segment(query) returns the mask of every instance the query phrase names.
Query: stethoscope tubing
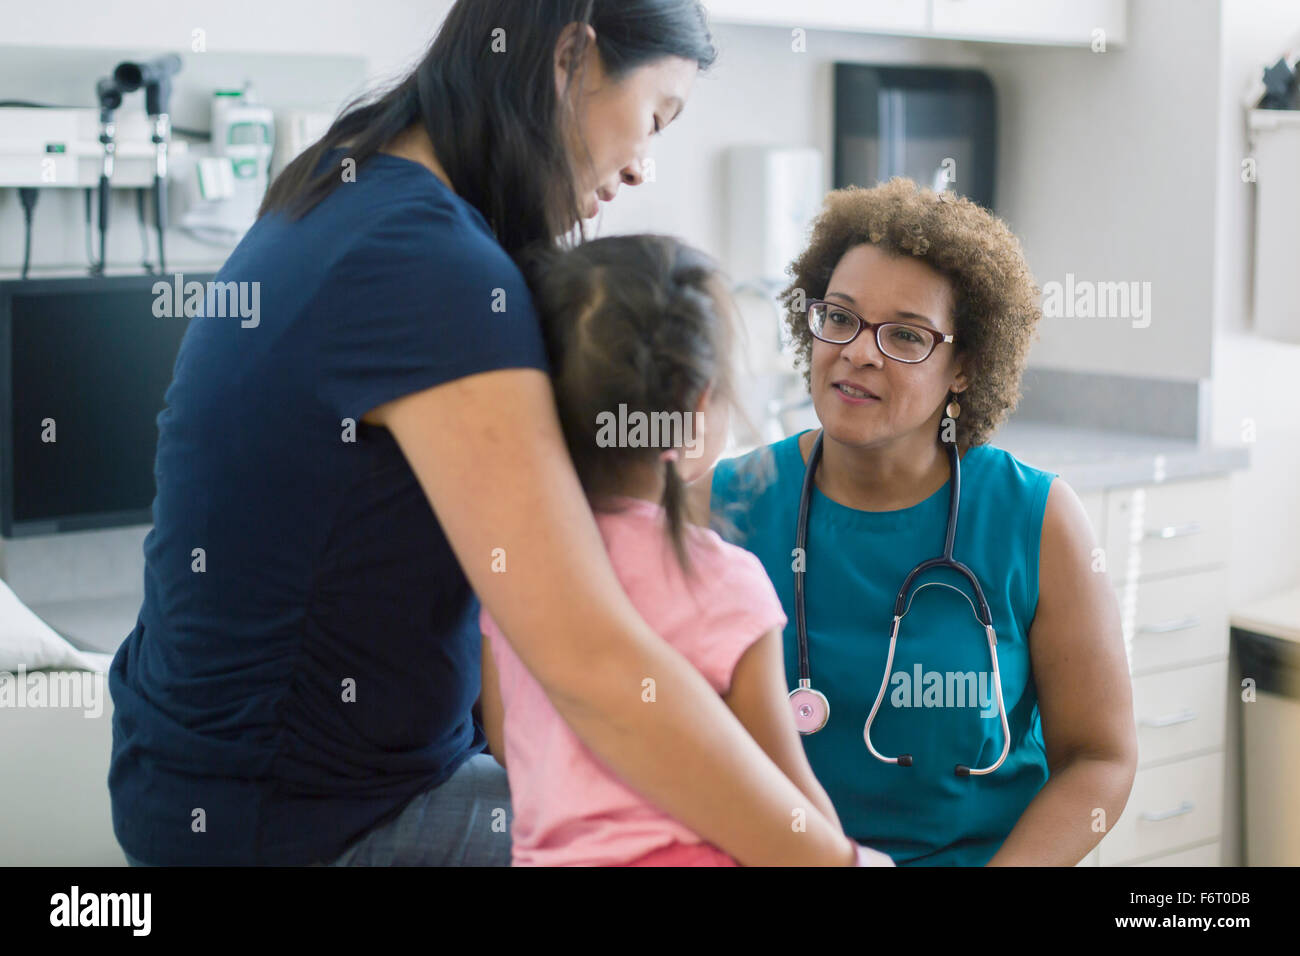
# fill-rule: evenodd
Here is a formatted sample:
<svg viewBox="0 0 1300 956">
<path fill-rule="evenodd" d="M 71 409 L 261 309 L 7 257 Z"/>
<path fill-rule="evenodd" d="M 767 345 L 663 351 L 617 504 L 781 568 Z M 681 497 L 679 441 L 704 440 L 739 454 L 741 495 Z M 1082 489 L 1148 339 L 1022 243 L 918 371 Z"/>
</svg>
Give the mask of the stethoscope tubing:
<svg viewBox="0 0 1300 956">
<path fill-rule="evenodd" d="M 955 444 L 947 443 L 951 474 L 948 518 L 943 556 L 919 563 L 907 576 L 896 598 L 887 657 L 881 684 L 864 728 L 864 741 L 870 753 L 880 761 L 901 766 L 913 766 L 910 753 L 892 757 L 880 753 L 871 742 L 870 730 L 888 689 L 901 621 L 910 608 L 912 597 L 929 583 L 912 590 L 913 581 L 922 573 L 934 567 L 947 567 L 963 575 L 972 584 L 979 607 L 971 608 L 986 631 L 1003 740 L 1002 752 L 993 764 L 982 769 L 959 764 L 953 769 L 957 776 L 982 776 L 996 771 L 1009 755 L 1010 735 L 1006 714 L 996 647 L 997 641 L 990 610 L 979 582 L 971 569 L 953 557 L 960 502 L 960 458 Z M 806 573 L 808 522 L 816 469 L 821 458 L 823 431 L 818 434 L 810 453 L 802 485 L 796 532 L 795 608 L 799 678 L 799 686 L 790 693 L 791 702 L 796 704 L 796 719 L 799 706 L 808 707 L 808 695 L 814 695 L 824 707 L 820 723 L 808 730 L 799 729 L 804 734 L 817 733 L 829 718 L 829 703 L 824 695 L 812 688 L 809 646 L 806 622 L 804 579 Z M 970 597 L 954 587 L 969 602 Z"/>
</svg>

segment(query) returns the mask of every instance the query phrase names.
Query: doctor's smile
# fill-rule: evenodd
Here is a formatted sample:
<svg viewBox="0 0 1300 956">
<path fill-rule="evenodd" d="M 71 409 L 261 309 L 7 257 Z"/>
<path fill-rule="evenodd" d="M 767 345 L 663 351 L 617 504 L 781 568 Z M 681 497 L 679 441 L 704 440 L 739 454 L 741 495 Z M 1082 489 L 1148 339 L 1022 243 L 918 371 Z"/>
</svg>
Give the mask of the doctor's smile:
<svg viewBox="0 0 1300 956">
<path fill-rule="evenodd" d="M 103 719 L 56 725 L 58 707 L 0 707 L 1 798 L 0 857 L 51 863 L 17 821 L 55 812 L 53 771 L 80 760 L 76 823 L 101 840 L 85 861 L 145 867 L 1096 867 L 1205 864 L 1287 849 L 1276 781 L 1300 772 L 1288 707 L 1300 593 L 1268 596 L 1298 572 L 1294 391 L 1300 355 L 1254 340 L 1294 334 L 1300 188 L 1285 175 L 1300 168 L 1300 38 L 1248 77 L 1244 71 L 1298 14 L 1283 0 L 393 0 L 236 4 L 58 1 L 61 19 L 32 3 L 0 56 L 0 261 L 0 425 L 0 677 L 77 668 L 104 676 Z M 861 889 L 946 877 L 899 872 L 818 877 Z M 1280 469 L 1262 478 L 1248 466 L 1256 443 Z"/>
</svg>

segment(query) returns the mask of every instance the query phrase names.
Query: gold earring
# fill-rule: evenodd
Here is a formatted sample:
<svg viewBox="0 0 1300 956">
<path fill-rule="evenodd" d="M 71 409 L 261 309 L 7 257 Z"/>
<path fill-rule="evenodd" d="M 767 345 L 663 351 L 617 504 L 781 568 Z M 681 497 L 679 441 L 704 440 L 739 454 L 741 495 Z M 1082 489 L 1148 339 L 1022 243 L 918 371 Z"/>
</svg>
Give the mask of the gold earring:
<svg viewBox="0 0 1300 956">
<path fill-rule="evenodd" d="M 948 417 L 956 420 L 960 415 L 961 407 L 954 397 L 947 405 L 945 410 Z"/>
</svg>

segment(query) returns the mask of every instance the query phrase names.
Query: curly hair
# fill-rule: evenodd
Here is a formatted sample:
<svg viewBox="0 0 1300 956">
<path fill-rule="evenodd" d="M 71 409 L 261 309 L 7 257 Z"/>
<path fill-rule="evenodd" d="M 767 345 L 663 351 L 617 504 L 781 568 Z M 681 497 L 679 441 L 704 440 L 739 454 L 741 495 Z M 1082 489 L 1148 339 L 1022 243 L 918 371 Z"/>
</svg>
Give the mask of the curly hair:
<svg viewBox="0 0 1300 956">
<path fill-rule="evenodd" d="M 778 295 L 787 312 L 785 320 L 795 348 L 796 364 L 810 388 L 812 336 L 807 324 L 806 301 L 823 298 L 834 269 L 848 249 L 869 243 L 891 254 L 919 256 L 950 282 L 954 296 L 954 325 L 958 354 L 964 356 L 969 387 L 960 394 L 959 444 L 970 446 L 984 444 L 1019 402 L 1021 377 L 1036 324 L 1041 316 L 1040 292 L 1024 259 L 1020 242 L 1001 219 L 968 199 L 922 187 L 902 177 L 871 188 L 847 187 L 829 193 L 813 226 L 809 245 L 787 270 L 793 282 Z"/>
</svg>

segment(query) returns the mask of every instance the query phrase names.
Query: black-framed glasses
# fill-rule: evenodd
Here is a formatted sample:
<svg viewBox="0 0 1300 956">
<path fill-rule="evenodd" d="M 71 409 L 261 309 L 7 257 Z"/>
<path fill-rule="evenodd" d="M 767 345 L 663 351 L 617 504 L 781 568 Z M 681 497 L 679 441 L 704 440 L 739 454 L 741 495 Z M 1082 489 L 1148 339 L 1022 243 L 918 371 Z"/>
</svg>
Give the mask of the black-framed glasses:
<svg viewBox="0 0 1300 956">
<path fill-rule="evenodd" d="M 808 326 L 814 337 L 830 344 L 844 345 L 853 341 L 863 329 L 874 329 L 877 346 L 883 355 L 895 361 L 912 364 L 926 360 L 940 343 L 953 343 L 955 338 L 953 334 L 942 334 L 924 326 L 898 322 L 871 323 L 843 305 L 822 300 L 812 300 L 808 305 Z"/>
</svg>

